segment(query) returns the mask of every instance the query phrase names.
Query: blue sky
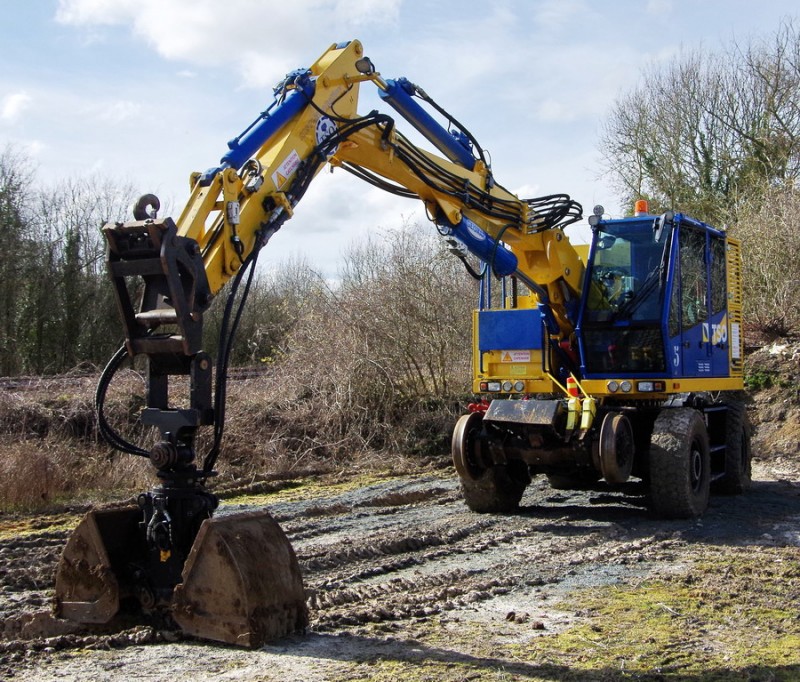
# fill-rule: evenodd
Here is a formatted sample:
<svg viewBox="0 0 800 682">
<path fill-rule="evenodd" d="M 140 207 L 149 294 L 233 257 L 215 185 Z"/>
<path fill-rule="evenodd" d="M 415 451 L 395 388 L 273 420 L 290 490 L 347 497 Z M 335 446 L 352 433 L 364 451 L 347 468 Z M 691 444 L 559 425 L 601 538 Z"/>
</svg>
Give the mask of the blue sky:
<svg viewBox="0 0 800 682">
<path fill-rule="evenodd" d="M 229 139 L 241 131 L 271 99 L 271 86 L 289 70 L 310 65 L 330 44 L 358 37 L 382 76 L 405 76 L 419 85 L 469 128 L 491 155 L 495 177 L 508 188 L 524 197 L 565 191 L 584 204 L 587 214 L 595 203 L 602 203 L 612 215 L 623 211 L 599 163 L 597 148 L 603 121 L 615 97 L 636 83 L 644 66 L 669 61 L 683 50 L 700 48 L 712 51 L 773 33 L 783 18 L 800 15 L 796 0 L 492 0 L 291 0 L 25 0 L 0 0 L 4 20 L 0 26 L 0 147 L 11 143 L 29 154 L 44 182 L 96 173 L 133 184 L 141 193 L 153 191 L 177 214 L 188 195 L 188 173 L 215 165 Z M 320 176 L 263 258 L 274 264 L 301 254 L 324 275 L 333 278 L 343 250 L 368 234 L 400 225 L 405 220 L 424 220 L 418 203 L 391 197 L 340 172 Z M 380 106 L 374 94 L 362 88 L 362 113 Z"/>
</svg>

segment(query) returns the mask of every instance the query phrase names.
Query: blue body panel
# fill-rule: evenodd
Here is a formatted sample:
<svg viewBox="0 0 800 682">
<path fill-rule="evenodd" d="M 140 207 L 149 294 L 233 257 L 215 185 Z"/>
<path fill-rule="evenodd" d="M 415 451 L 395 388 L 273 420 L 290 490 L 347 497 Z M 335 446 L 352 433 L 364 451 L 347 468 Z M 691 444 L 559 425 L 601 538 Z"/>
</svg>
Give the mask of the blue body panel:
<svg viewBox="0 0 800 682">
<path fill-rule="evenodd" d="M 676 377 L 699 378 L 722 377 L 728 376 L 730 372 L 728 346 L 726 318 L 726 310 L 711 317 L 711 322 L 702 322 L 684 330 L 683 334 L 670 339 L 671 376 Z"/>
<path fill-rule="evenodd" d="M 514 309 L 510 310 L 485 310 L 478 313 L 479 322 L 478 344 L 480 352 L 485 352 L 493 350 L 514 350 L 541 349 L 543 344 L 543 328 L 541 315 L 537 309 Z"/>
<path fill-rule="evenodd" d="M 590 319 L 587 301 L 583 299 L 576 332 L 578 341 L 582 375 L 589 379 L 617 377 L 663 378 L 667 379 L 728 377 L 730 373 L 727 331 L 727 306 L 710 316 L 701 319 L 687 327 L 680 308 L 670 317 L 670 305 L 680 305 L 683 284 L 679 278 L 683 229 L 699 230 L 705 235 L 706 245 L 704 252 L 708 258 L 711 238 L 725 238 L 724 233 L 683 214 L 676 214 L 671 225 L 672 230 L 659 309 L 641 315 L 641 319 L 616 319 L 616 314 L 611 310 L 605 320 L 601 317 Z M 617 235 L 628 235 L 641 230 L 641 234 L 649 234 L 655 216 L 600 221 L 597 234 L 602 233 L 605 225 Z M 584 285 L 585 298 L 590 294 L 592 272 L 599 249 L 596 236 L 591 246 Z M 647 263 L 644 271 L 636 272 L 642 264 L 633 259 L 627 274 L 641 282 L 653 265 Z M 711 300 L 710 268 L 707 267 L 703 301 Z M 646 361 L 654 356 L 653 349 L 658 352 L 657 362 Z M 674 333 L 676 323 L 679 333 L 670 337 L 670 327 Z"/>
</svg>

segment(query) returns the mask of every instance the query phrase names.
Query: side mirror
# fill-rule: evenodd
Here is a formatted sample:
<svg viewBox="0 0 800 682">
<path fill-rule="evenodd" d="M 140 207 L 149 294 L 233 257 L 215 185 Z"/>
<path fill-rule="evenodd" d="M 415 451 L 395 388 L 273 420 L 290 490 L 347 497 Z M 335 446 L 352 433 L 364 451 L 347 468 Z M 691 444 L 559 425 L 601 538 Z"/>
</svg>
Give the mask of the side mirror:
<svg viewBox="0 0 800 682">
<path fill-rule="evenodd" d="M 657 243 L 661 241 L 664 233 L 665 228 L 673 224 L 674 214 L 672 211 L 667 211 L 656 218 L 653 225 L 654 237 L 654 241 Z"/>
</svg>

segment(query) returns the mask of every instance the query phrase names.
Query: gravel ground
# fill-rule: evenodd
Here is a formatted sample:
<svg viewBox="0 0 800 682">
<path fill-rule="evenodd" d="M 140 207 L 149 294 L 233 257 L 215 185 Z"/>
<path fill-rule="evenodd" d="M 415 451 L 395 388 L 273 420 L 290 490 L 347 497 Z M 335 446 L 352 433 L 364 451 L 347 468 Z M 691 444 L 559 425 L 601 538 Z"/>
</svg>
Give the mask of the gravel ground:
<svg viewBox="0 0 800 682">
<path fill-rule="evenodd" d="M 303 571 L 311 617 L 309 632 L 251 651 L 184 638 L 177 632 L 129 623 L 101 633 L 53 619 L 48 612 L 58 554 L 78 516 L 0 517 L 0 615 L 4 621 L 0 644 L 0 678 L 27 680 L 221 680 L 608 679 L 627 678 L 624 670 L 603 669 L 590 673 L 591 663 L 547 650 L 556 637 L 590 621 L 592 614 L 574 602 L 574 595 L 635 586 L 652 579 L 667 580 L 696 571 L 697 557 L 713 554 L 717 563 L 727 557 L 765 555 L 770 561 L 797 562 L 800 542 L 800 476 L 784 462 L 755 462 L 753 489 L 742 497 L 713 497 L 708 512 L 698 521 L 657 521 L 645 508 L 642 490 L 633 485 L 624 490 L 554 491 L 541 476 L 527 490 L 519 513 L 512 515 L 473 514 L 464 505 L 454 476 L 425 475 L 381 480 L 363 486 L 319 485 L 308 498 L 283 501 L 261 497 L 224 505 L 224 511 L 266 504 L 290 537 Z M 763 674 L 734 679 L 794 679 L 783 669 L 764 668 Z M 707 679 L 695 676 L 663 679 Z"/>
</svg>

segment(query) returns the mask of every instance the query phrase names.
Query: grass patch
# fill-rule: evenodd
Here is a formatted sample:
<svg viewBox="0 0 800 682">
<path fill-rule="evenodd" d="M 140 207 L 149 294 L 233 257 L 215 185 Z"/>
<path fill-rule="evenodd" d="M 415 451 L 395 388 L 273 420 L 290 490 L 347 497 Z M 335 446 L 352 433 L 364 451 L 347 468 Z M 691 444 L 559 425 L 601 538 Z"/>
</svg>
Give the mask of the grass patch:
<svg viewBox="0 0 800 682">
<path fill-rule="evenodd" d="M 372 472 L 349 476 L 343 481 L 340 474 L 317 476 L 294 480 L 289 480 L 274 484 L 274 488 L 262 494 L 245 493 L 241 495 L 233 496 L 224 498 L 224 504 L 267 505 L 286 502 L 307 501 L 337 495 L 350 490 L 355 490 L 394 478 L 401 478 L 399 474 L 383 472 Z"/>
<path fill-rule="evenodd" d="M 763 390 L 772 387 L 778 380 L 778 372 L 756 368 L 745 372 L 744 381 L 746 388 L 751 391 Z"/>
<path fill-rule="evenodd" d="M 390 680 L 432 679 L 442 681 L 527 679 L 560 682 L 635 680 L 693 682 L 790 682 L 800 678 L 800 566 L 796 547 L 695 547 L 695 558 L 682 571 L 621 586 L 592 587 L 572 592 L 546 608 L 576 614 L 577 624 L 555 633 L 516 626 L 503 636 L 508 625 L 504 622 L 473 622 L 462 618 L 434 627 L 430 621 L 415 641 L 394 640 L 397 644 L 363 662 L 351 679 Z M 364 675 L 363 664 L 369 664 L 369 673 Z"/>
<path fill-rule="evenodd" d="M 634 586 L 595 588 L 574 592 L 560 608 L 572 609 L 583 616 L 583 623 L 557 635 L 534 638 L 523 646 L 512 646 L 513 655 L 539 663 L 564 667 L 577 675 L 555 679 L 584 679 L 581 672 L 604 671 L 603 679 L 700 680 L 800 680 L 800 619 L 797 606 L 800 599 L 800 572 L 796 548 L 760 548 L 755 556 L 751 547 L 713 547 L 702 549 L 687 573 L 643 582 Z"/>
<path fill-rule="evenodd" d="M 14 517 L 6 518 L 0 517 L 0 540 L 17 539 L 37 536 L 43 533 L 51 533 L 61 531 L 72 531 L 78 524 L 81 519 L 73 514 L 57 514 L 55 515 L 38 516 L 34 518 L 28 517 Z"/>
</svg>

